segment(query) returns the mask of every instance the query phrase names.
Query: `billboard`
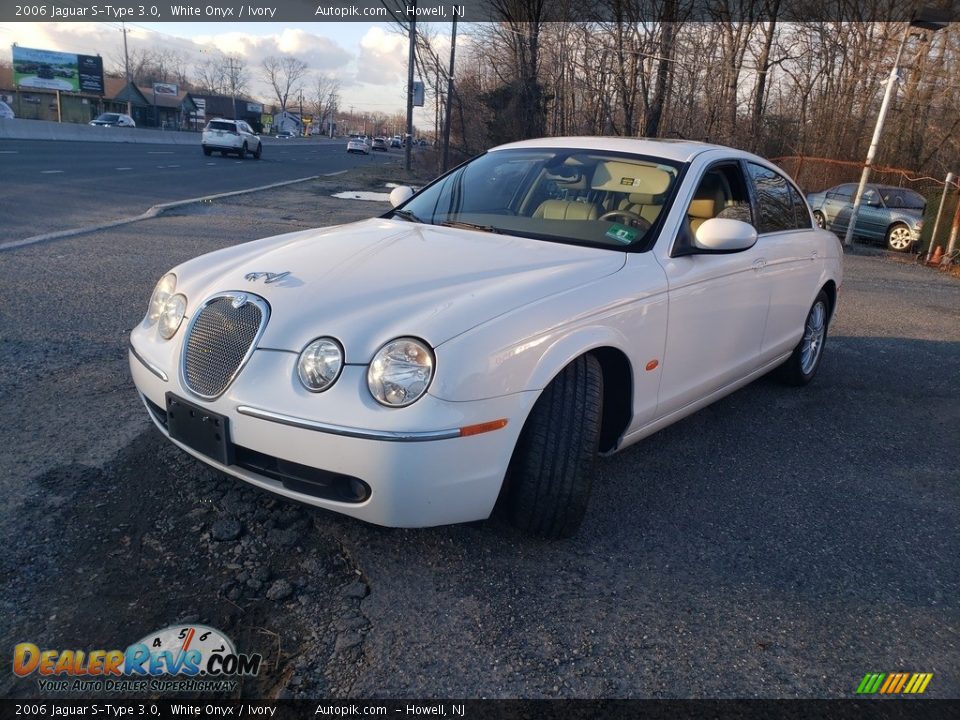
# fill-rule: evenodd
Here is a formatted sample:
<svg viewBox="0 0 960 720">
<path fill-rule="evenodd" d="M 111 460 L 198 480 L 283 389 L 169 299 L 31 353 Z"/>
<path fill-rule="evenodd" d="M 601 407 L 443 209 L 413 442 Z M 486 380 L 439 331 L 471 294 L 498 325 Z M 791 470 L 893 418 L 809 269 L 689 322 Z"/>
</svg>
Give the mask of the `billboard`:
<svg viewBox="0 0 960 720">
<path fill-rule="evenodd" d="M 81 55 L 21 47 L 15 45 L 12 49 L 12 55 L 14 74 L 14 84 L 18 86 L 77 92 L 82 92 L 103 95 L 104 89 L 102 58 L 95 56 Z"/>
<path fill-rule="evenodd" d="M 153 85 L 153 93 L 156 95 L 167 95 L 174 96 L 178 95 L 178 87 L 176 84 L 162 83 L 155 82 Z"/>
</svg>

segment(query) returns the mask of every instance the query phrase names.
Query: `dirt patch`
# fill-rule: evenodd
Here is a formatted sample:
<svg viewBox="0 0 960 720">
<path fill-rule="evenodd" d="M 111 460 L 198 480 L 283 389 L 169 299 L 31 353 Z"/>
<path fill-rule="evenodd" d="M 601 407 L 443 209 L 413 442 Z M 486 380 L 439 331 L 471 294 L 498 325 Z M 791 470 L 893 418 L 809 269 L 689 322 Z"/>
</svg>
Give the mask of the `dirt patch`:
<svg viewBox="0 0 960 720">
<path fill-rule="evenodd" d="M 363 635 L 370 625 L 358 608 L 368 588 L 336 540 L 313 523 L 320 511 L 256 491 L 193 460 L 151 429 L 102 469 L 80 466 L 58 467 L 37 479 L 39 493 L 26 504 L 14 528 L 15 541 L 0 558 L 0 572 L 6 579 L 2 605 L 4 618 L 16 620 L 0 642 L 6 648 L 27 640 L 43 648 L 124 649 L 151 630 L 181 623 L 202 623 L 225 631 L 243 653 L 259 653 L 265 658 L 259 676 L 241 681 L 232 696 L 249 698 L 347 695 L 351 681 L 349 669 L 361 658 Z M 0 688 L 3 697 L 31 697 L 37 694 L 36 678 L 17 680 L 9 673 Z"/>
</svg>

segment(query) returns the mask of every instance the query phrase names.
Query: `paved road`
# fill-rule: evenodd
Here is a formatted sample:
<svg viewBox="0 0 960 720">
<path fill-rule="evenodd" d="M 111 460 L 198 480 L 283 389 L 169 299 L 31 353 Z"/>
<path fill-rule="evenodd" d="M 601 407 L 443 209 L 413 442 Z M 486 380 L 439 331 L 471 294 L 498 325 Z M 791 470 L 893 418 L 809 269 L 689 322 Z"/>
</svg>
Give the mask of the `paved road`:
<svg viewBox="0 0 960 720">
<path fill-rule="evenodd" d="M 839 315 L 831 328 L 819 377 L 806 389 L 787 388 L 766 377 L 600 465 L 591 506 L 579 536 L 563 543 L 532 540 L 494 522 L 421 530 L 389 530 L 279 501 L 218 475 L 161 440 L 137 401 L 126 370 L 125 341 L 159 275 L 179 260 L 244 239 L 377 213 L 382 208 L 329 199 L 331 189 L 296 188 L 196 207 L 135 225 L 3 253 L 4 282 L 0 284 L 0 398 L 0 467 L 3 537 L 17 538 L 0 557 L 0 639 L 5 647 L 29 639 L 48 647 L 112 647 L 186 616 L 233 632 L 256 626 L 242 646 L 279 659 L 283 692 L 358 697 L 850 697 L 866 672 L 933 672 L 927 697 L 960 697 L 960 504 L 956 435 L 960 419 L 960 282 L 930 270 L 875 256 L 849 255 Z M 263 598 L 268 585 L 288 578 L 295 590 L 281 602 Z M 37 694 L 36 685 L 8 676 L 6 687 L 19 696 Z M 242 533 L 211 544 L 211 531 L 231 521 Z M 112 271 L 109 281 L 99 280 L 105 261 Z"/>
<path fill-rule="evenodd" d="M 368 156 L 347 155 L 344 142 L 316 139 L 283 141 L 265 140 L 263 158 L 239 160 L 234 156 L 203 156 L 197 135 L 197 146 L 0 140 L 0 174 L 3 178 L 3 190 L 0 194 L 0 243 L 55 231 L 75 228 L 138 215 L 155 204 L 248 188 L 373 164 L 384 160 L 382 153 Z M 387 156 L 400 157 L 397 150 Z"/>
</svg>

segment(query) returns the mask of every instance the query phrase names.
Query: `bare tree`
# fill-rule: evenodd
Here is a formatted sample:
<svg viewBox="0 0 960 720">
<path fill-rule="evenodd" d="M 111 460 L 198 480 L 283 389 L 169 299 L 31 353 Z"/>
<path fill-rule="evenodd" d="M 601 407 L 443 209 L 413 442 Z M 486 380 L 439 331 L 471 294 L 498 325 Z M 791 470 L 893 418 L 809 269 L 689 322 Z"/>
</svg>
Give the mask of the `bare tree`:
<svg viewBox="0 0 960 720">
<path fill-rule="evenodd" d="M 315 120 L 321 129 L 329 127 L 328 123 L 332 121 L 339 105 L 339 96 L 340 82 L 335 76 L 317 75 L 313 90 L 312 103 L 314 112 L 316 116 Z"/>
<path fill-rule="evenodd" d="M 292 56 L 285 55 L 280 57 L 272 56 L 265 58 L 262 64 L 262 70 L 264 78 L 271 86 L 282 112 L 286 110 L 290 97 L 294 96 L 302 90 L 304 77 L 308 68 L 307 64 L 301 60 Z"/>
</svg>

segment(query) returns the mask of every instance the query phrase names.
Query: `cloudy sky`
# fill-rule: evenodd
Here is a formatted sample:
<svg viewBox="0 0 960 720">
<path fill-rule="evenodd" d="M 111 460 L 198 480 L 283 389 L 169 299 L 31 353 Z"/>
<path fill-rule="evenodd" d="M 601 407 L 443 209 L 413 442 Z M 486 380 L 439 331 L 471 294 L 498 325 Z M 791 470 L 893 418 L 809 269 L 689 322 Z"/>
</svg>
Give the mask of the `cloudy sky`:
<svg viewBox="0 0 960 720">
<path fill-rule="evenodd" d="M 164 48 L 174 50 L 186 59 L 188 68 L 221 54 L 236 54 L 246 59 L 252 93 L 269 102 L 272 93 L 261 77 L 260 65 L 265 56 L 289 54 L 306 61 L 311 72 L 335 75 L 340 81 L 341 109 L 348 110 L 352 105 L 356 112 L 380 112 L 391 114 L 405 111 L 407 40 L 395 25 L 388 23 L 220 23 L 127 23 L 130 50 Z M 27 47 L 103 56 L 105 68 L 122 67 L 123 49 L 121 25 L 114 22 L 86 23 L 62 23 L 0 23 L 0 51 L 9 63 L 10 46 L 15 43 Z M 415 122 L 432 121 L 434 111 L 430 107 L 417 111 Z M 437 26 L 436 31 L 446 39 L 450 28 Z M 460 36 L 458 44 L 466 39 Z"/>
</svg>

